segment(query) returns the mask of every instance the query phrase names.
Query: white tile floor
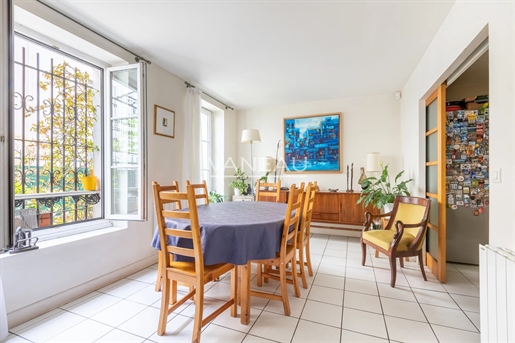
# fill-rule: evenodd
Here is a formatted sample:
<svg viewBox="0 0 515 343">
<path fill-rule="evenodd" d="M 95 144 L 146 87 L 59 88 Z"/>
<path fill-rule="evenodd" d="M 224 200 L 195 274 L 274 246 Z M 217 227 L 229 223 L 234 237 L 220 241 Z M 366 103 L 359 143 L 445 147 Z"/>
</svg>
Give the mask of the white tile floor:
<svg viewBox="0 0 515 343">
<path fill-rule="evenodd" d="M 365 267 L 361 266 L 359 239 L 336 236 L 314 235 L 311 240 L 313 265 L 316 273 L 310 278 L 308 290 L 302 289 L 301 298 L 290 296 L 292 313 L 290 317 L 284 316 L 281 302 L 252 298 L 251 321 L 249 325 L 241 325 L 238 318 L 232 318 L 227 311 L 203 328 L 202 342 L 433 342 L 479 342 L 479 286 L 478 267 L 448 263 L 447 284 L 440 284 L 427 270 L 428 281 L 424 283 L 416 262 L 408 262 L 404 269 L 398 267 L 397 286 L 393 290 L 389 285 L 390 278 L 388 260 L 384 257 L 376 258 L 370 250 Z M 11 334 L 5 342 L 190 342 L 194 305 L 187 303 L 169 317 L 166 336 L 156 335 L 161 293 L 153 291 L 157 266 L 152 266 L 10 330 Z M 214 306 L 229 293 L 229 281 L 227 277 L 216 283 L 211 283 L 206 293 L 205 313 L 209 313 Z M 279 292 L 277 282 L 271 281 L 263 287 L 273 292 Z"/>
</svg>

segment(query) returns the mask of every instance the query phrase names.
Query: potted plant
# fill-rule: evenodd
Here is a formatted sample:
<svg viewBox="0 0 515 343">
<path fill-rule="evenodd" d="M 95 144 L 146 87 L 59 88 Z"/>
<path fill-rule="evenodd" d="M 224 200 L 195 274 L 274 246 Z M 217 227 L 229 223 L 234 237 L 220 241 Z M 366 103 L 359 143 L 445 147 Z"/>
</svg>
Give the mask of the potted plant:
<svg viewBox="0 0 515 343">
<path fill-rule="evenodd" d="M 209 198 L 209 203 L 220 203 L 224 201 L 224 196 L 220 194 L 215 191 L 210 191 L 209 193 L 208 200 Z"/>
<path fill-rule="evenodd" d="M 396 196 L 406 195 L 410 195 L 406 185 L 414 179 L 402 181 L 398 181 L 405 171 L 402 171 L 396 175 L 393 184 L 391 183 L 388 170 L 388 165 L 384 165 L 381 161 L 380 165 L 381 167 L 381 174 L 379 178 L 375 177 L 369 177 L 362 180 L 360 184 L 365 190 L 360 196 L 356 204 L 363 202 L 365 206 L 372 204 L 374 207 L 380 209 L 384 207 L 388 204 L 393 204 Z M 385 209 L 385 213 L 390 212 Z"/>
<path fill-rule="evenodd" d="M 235 195 L 241 195 L 245 193 L 247 189 L 247 186 L 245 182 L 248 178 L 248 176 L 246 176 L 244 171 L 243 171 L 238 167 L 234 175 L 237 178 L 231 182 L 229 186 L 234 189 L 235 193 Z"/>
</svg>

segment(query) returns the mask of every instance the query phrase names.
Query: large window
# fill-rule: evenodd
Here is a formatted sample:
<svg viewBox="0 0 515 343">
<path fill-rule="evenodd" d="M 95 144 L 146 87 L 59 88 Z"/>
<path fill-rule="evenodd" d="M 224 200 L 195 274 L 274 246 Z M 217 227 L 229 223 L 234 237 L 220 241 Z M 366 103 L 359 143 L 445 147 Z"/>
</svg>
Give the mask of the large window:
<svg viewBox="0 0 515 343">
<path fill-rule="evenodd" d="M 211 177 L 213 167 L 211 149 L 211 117 L 212 115 L 210 111 L 202 107 L 200 117 L 200 134 L 201 168 L 201 179 L 206 181 L 209 189 L 211 189 L 212 181 Z"/>
<path fill-rule="evenodd" d="M 13 132 L 12 168 L 14 196 L 14 232 L 18 227 L 32 229 L 49 237 L 83 231 L 108 225 L 106 220 L 101 226 L 90 223 L 104 219 L 146 219 L 145 195 L 144 112 L 143 67 L 139 64 L 108 68 L 90 62 L 45 44 L 45 37 L 38 33 L 37 39 L 17 33 L 14 40 L 14 61 L 13 67 L 14 93 L 12 114 Z"/>
<path fill-rule="evenodd" d="M 14 182 L 16 226 L 28 228 L 42 228 L 102 218 L 103 214 L 99 185 L 94 179 L 85 187 L 80 180 L 92 180 L 91 175 L 102 173 L 101 124 L 103 120 L 102 98 L 103 70 L 75 57 L 52 50 L 43 44 L 17 34 L 15 38 L 14 75 Z"/>
</svg>

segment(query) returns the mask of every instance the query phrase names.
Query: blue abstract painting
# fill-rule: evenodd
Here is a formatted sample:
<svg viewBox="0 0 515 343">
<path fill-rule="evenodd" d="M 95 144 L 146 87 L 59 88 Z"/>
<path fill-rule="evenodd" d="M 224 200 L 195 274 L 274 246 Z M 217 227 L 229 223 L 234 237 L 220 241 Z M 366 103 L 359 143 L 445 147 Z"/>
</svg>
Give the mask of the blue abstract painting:
<svg viewBox="0 0 515 343">
<path fill-rule="evenodd" d="M 284 118 L 284 126 L 285 172 L 341 172 L 340 136 L 341 122 L 341 113 L 330 113 L 328 114 L 314 115 L 302 117 L 288 118 Z"/>
</svg>

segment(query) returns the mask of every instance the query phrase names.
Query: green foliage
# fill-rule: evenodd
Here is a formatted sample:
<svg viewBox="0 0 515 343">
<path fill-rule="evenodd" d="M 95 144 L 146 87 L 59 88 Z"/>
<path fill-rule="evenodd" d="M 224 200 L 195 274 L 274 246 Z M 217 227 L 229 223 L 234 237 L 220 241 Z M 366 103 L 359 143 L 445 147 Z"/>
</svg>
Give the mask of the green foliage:
<svg viewBox="0 0 515 343">
<path fill-rule="evenodd" d="M 379 209 L 382 208 L 385 204 L 394 202 L 396 196 L 406 195 L 409 196 L 410 194 L 407 188 L 407 183 L 413 181 L 413 179 L 402 181 L 398 183 L 399 178 L 403 175 L 404 171 L 402 171 L 396 176 L 393 185 L 390 181 L 388 170 L 388 165 L 385 166 L 382 162 L 380 163 L 381 169 L 381 175 L 379 178 L 373 177 L 369 177 L 363 180 L 360 184 L 363 186 L 364 190 L 357 202 L 357 204 L 363 202 L 366 207 L 370 204 Z M 368 187 L 364 186 L 368 185 Z"/>
<path fill-rule="evenodd" d="M 220 203 L 224 201 L 224 196 L 220 194 L 215 191 L 210 191 L 209 194 L 208 198 L 210 203 Z"/>
<path fill-rule="evenodd" d="M 241 194 L 245 193 L 247 189 L 247 186 L 245 182 L 248 178 L 249 177 L 245 175 L 245 172 L 238 167 L 234 175 L 237 178 L 231 182 L 229 186 L 232 188 L 236 188 L 240 190 Z"/>
</svg>

